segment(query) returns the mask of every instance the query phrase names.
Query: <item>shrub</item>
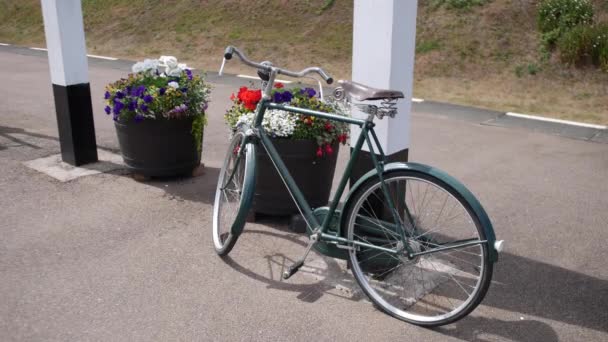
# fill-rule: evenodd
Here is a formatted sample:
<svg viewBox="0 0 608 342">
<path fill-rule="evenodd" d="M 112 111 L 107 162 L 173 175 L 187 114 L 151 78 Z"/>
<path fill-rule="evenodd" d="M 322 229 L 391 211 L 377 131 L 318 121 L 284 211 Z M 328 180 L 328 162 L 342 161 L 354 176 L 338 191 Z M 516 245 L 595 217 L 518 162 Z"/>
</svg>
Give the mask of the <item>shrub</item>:
<svg viewBox="0 0 608 342">
<path fill-rule="evenodd" d="M 562 62 L 572 65 L 574 64 L 581 63 L 584 59 L 592 57 L 590 54 L 592 46 L 592 33 L 593 27 L 589 26 L 578 26 L 567 32 L 557 41 L 557 47 L 559 51 Z"/>
<path fill-rule="evenodd" d="M 578 26 L 567 32 L 560 38 L 557 44 L 559 51 L 561 60 L 568 64 L 583 64 L 586 62 L 591 62 L 595 65 L 601 67 L 604 71 L 608 71 L 608 24 L 602 24 L 593 26 Z"/>
<path fill-rule="evenodd" d="M 592 57 L 593 61 L 605 71 L 608 72 L 608 24 L 603 24 L 597 26 L 593 33 L 595 33 L 592 48 Z"/>
<path fill-rule="evenodd" d="M 592 5 L 589 0 L 544 0 L 540 2 L 538 10 L 538 26 L 542 36 L 543 43 L 550 46 L 554 44 L 564 33 L 577 26 L 591 25 L 593 22 L 593 16 L 594 14 Z"/>
</svg>

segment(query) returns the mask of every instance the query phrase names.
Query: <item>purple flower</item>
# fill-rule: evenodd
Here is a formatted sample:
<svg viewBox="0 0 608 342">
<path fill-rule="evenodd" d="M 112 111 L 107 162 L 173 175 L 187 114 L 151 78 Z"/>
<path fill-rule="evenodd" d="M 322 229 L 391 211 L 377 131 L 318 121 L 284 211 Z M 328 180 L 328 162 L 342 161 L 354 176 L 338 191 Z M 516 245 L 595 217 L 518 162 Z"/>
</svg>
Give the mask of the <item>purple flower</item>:
<svg viewBox="0 0 608 342">
<path fill-rule="evenodd" d="M 144 120 L 144 116 L 140 114 L 138 114 L 134 117 L 134 121 L 136 122 L 140 122 Z"/>
<path fill-rule="evenodd" d="M 147 112 L 148 110 L 148 106 L 145 104 L 141 104 L 139 108 L 144 112 Z"/>
<path fill-rule="evenodd" d="M 119 115 L 118 114 L 114 114 L 113 116 L 113 120 L 116 121 L 118 121 Z"/>
<path fill-rule="evenodd" d="M 123 103 L 118 101 L 119 102 L 115 102 L 113 108 L 113 113 L 117 116 L 124 107 L 124 105 Z"/>
<path fill-rule="evenodd" d="M 187 73 L 188 80 L 192 80 L 193 76 L 192 75 L 192 71 L 189 69 L 185 69 L 186 75 Z"/>
<path fill-rule="evenodd" d="M 278 92 L 275 92 L 273 95 L 273 100 L 275 103 L 279 103 L 283 102 L 282 100 L 283 98 L 282 93 Z"/>
<path fill-rule="evenodd" d="M 166 90 L 165 88 L 160 88 L 159 91 L 159 95 L 161 95 L 161 96 L 165 94 Z"/>
<path fill-rule="evenodd" d="M 111 112 L 111 108 L 108 106 L 107 105 L 104 109 L 107 115 L 108 113 L 108 116 Z"/>
<path fill-rule="evenodd" d="M 150 95 L 145 95 L 143 98 L 144 102 L 149 103 L 151 103 L 153 101 L 153 97 Z"/>
<path fill-rule="evenodd" d="M 130 101 L 128 105 L 129 112 L 130 111 L 135 111 L 137 107 L 137 102 L 135 101 Z"/>
<path fill-rule="evenodd" d="M 106 100 L 110 98 L 111 96 L 110 92 L 108 91 L 106 91 L 104 95 L 104 99 L 106 99 Z"/>
<path fill-rule="evenodd" d="M 293 97 L 292 93 L 288 91 L 284 91 L 286 92 L 283 92 L 283 101 L 286 102 L 290 102 Z"/>
<path fill-rule="evenodd" d="M 181 88 L 180 90 L 182 93 L 186 93 L 188 89 L 187 87 L 183 87 L 185 88 Z"/>
<path fill-rule="evenodd" d="M 309 96 L 311 98 L 315 96 L 316 95 L 316 91 L 312 88 L 305 88 L 301 90 L 300 91 L 301 94 L 305 94 Z"/>
<path fill-rule="evenodd" d="M 116 96 L 118 99 L 122 99 L 126 96 L 125 95 L 123 92 L 119 91 L 116 92 Z"/>
<path fill-rule="evenodd" d="M 278 91 L 274 93 L 273 98 L 274 102 L 279 103 L 286 102 L 290 102 L 293 97 L 292 93 L 288 91 L 280 92 L 279 93 Z"/>
<path fill-rule="evenodd" d="M 145 91 L 146 91 L 146 87 L 142 85 L 138 86 L 138 87 L 131 90 L 131 96 L 140 97 L 142 97 Z"/>
</svg>

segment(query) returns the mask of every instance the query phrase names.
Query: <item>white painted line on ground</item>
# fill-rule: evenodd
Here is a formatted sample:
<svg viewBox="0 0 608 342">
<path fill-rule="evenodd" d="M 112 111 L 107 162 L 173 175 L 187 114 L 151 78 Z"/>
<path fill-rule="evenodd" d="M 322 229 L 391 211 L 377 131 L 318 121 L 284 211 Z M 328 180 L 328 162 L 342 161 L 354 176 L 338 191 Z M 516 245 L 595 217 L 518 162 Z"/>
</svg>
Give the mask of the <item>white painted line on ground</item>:
<svg viewBox="0 0 608 342">
<path fill-rule="evenodd" d="M 11 44 L 1 43 L 0 42 L 0 46 L 8 46 Z"/>
<path fill-rule="evenodd" d="M 31 47 L 28 49 L 42 51 L 47 51 L 47 49 L 45 48 Z"/>
<path fill-rule="evenodd" d="M 508 116 L 528 119 L 540 121 L 550 122 L 564 124 L 590 128 L 601 129 L 607 129 L 607 126 L 601 125 L 584 123 L 566 120 L 555 119 L 546 117 L 529 115 L 510 112 L 507 112 L 506 115 Z"/>
<path fill-rule="evenodd" d="M 260 78 L 256 76 L 252 76 L 239 74 L 238 73 L 237 77 L 250 79 L 254 79 L 259 80 Z M 293 81 L 284 80 L 276 79 L 275 78 L 275 82 L 285 83 L 286 84 L 293 83 Z"/>
<path fill-rule="evenodd" d="M 116 58 L 111 57 L 96 55 L 90 54 L 86 55 L 89 57 L 101 59 L 114 61 L 118 59 Z"/>
<path fill-rule="evenodd" d="M 425 101 L 423 100 L 425 99 L 416 98 L 412 98 L 412 102 L 420 103 Z"/>
</svg>

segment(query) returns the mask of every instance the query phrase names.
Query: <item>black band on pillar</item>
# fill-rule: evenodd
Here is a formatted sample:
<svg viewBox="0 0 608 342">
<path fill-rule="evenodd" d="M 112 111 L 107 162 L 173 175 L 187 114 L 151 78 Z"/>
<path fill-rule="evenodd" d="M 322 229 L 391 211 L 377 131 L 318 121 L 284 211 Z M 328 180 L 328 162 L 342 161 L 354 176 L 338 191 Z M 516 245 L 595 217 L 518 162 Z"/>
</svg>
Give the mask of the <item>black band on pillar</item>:
<svg viewBox="0 0 608 342">
<path fill-rule="evenodd" d="M 62 159 L 65 162 L 77 166 L 98 161 L 92 105 L 91 100 L 90 87 L 88 83 L 83 84 L 79 84 L 64 86 L 53 84 L 53 90 L 59 134 Z"/>
</svg>

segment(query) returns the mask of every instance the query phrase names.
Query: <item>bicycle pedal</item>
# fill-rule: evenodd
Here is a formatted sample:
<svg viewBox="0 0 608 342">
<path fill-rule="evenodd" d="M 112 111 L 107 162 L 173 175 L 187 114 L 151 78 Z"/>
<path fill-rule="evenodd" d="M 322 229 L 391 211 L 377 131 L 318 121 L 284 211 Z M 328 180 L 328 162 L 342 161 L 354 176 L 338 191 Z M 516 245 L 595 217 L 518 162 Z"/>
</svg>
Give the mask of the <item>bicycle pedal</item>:
<svg viewBox="0 0 608 342">
<path fill-rule="evenodd" d="M 283 272 L 282 277 L 285 280 L 289 279 L 292 276 L 304 265 L 304 260 L 300 260 L 291 266 L 286 270 Z"/>
</svg>

